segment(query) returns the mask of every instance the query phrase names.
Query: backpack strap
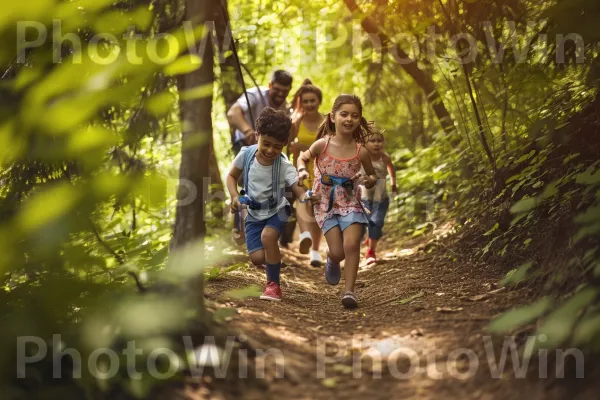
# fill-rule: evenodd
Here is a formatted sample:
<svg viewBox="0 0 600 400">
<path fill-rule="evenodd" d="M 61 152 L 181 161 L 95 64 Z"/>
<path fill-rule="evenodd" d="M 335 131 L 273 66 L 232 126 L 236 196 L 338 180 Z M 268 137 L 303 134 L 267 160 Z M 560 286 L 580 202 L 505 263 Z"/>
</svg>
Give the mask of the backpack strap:
<svg viewBox="0 0 600 400">
<path fill-rule="evenodd" d="M 284 196 L 284 188 L 280 187 L 281 181 L 281 167 L 282 159 L 287 160 L 287 158 L 282 152 L 281 156 L 275 159 L 272 168 L 272 197 L 266 202 L 265 206 L 272 208 L 276 207 Z M 258 144 L 248 146 L 244 156 L 243 174 L 244 184 L 244 189 L 247 195 L 249 195 L 248 187 L 250 167 L 255 158 L 256 153 L 258 149 Z"/>
<path fill-rule="evenodd" d="M 251 163 L 258 149 L 258 145 L 254 145 L 248 146 L 244 156 L 243 171 L 244 189 L 247 195 L 249 195 L 248 188 L 248 180 Z"/>
</svg>

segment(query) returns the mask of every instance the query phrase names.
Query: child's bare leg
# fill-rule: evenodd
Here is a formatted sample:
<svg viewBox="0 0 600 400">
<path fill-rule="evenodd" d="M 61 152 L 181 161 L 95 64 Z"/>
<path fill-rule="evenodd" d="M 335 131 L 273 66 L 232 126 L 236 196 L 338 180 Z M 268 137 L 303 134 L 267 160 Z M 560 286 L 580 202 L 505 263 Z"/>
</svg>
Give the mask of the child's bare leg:
<svg viewBox="0 0 600 400">
<path fill-rule="evenodd" d="M 298 224 L 301 232 L 309 231 L 310 222 L 314 221 L 314 217 L 308 214 L 306 204 L 299 203 L 296 208 L 296 215 Z"/>
<path fill-rule="evenodd" d="M 312 243 L 312 249 L 316 251 L 320 251 L 319 250 L 322 234 L 321 230 L 318 225 L 314 216 L 314 211 L 312 206 L 306 203 L 306 211 L 309 218 L 309 230 L 311 234 L 313 242 Z"/>
<path fill-rule="evenodd" d="M 250 259 L 253 264 L 259 266 L 265 264 L 265 253 L 264 249 L 260 249 L 249 254 Z"/>
<path fill-rule="evenodd" d="M 278 241 L 280 234 L 277 230 L 271 227 L 267 226 L 262 232 L 261 237 L 261 241 L 263 245 L 264 249 L 264 257 L 267 264 L 276 264 L 280 263 L 281 259 L 281 253 L 280 253 Z"/>
<path fill-rule="evenodd" d="M 312 249 L 316 251 L 320 251 L 319 250 L 322 234 L 321 230 L 316 222 L 312 223 L 310 223 L 309 230 L 311 232 L 312 240 Z"/>
<path fill-rule="evenodd" d="M 354 292 L 360 257 L 360 244 L 364 229 L 364 225 L 362 224 L 355 223 L 346 228 L 343 233 L 343 248 L 345 256 L 344 272 L 345 282 L 345 291 Z"/>
<path fill-rule="evenodd" d="M 335 263 L 339 263 L 344 260 L 344 245 L 343 236 L 339 226 L 335 226 L 327 231 L 328 232 L 324 234 L 328 245 L 328 257 Z"/>
</svg>

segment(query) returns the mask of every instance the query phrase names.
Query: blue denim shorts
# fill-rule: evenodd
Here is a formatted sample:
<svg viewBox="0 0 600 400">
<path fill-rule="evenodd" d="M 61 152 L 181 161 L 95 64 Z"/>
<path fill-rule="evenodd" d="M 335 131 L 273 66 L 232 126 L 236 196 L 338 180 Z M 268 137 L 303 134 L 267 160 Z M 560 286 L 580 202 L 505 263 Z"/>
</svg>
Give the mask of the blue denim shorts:
<svg viewBox="0 0 600 400">
<path fill-rule="evenodd" d="M 371 214 L 368 216 L 373 224 L 369 224 L 368 232 L 369 238 L 375 240 L 379 240 L 383 234 L 383 228 L 385 221 L 386 215 L 389 208 L 390 201 L 389 198 L 383 200 L 379 202 L 368 201 L 368 200 L 363 201 L 363 204 L 366 209 L 370 210 Z"/>
<path fill-rule="evenodd" d="M 366 225 L 369 223 L 365 216 L 363 212 L 352 212 L 345 216 L 335 214 L 331 217 L 325 220 L 321 229 L 324 235 L 328 231 L 336 226 L 339 226 L 342 232 L 349 226 L 355 223 Z"/>
<path fill-rule="evenodd" d="M 280 235 L 283 230 L 289 218 L 291 210 L 289 206 L 282 209 L 276 214 L 265 220 L 258 220 L 254 218 L 249 214 L 247 215 L 245 225 L 245 237 L 248 254 L 255 252 L 264 248 L 261 238 L 262 231 L 267 227 L 274 228 Z"/>
</svg>

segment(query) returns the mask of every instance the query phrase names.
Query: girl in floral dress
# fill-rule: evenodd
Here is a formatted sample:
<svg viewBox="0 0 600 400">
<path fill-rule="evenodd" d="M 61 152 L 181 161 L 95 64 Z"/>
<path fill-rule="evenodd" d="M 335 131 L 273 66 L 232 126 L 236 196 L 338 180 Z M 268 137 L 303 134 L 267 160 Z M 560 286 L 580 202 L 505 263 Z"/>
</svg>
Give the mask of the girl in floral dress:
<svg viewBox="0 0 600 400">
<path fill-rule="evenodd" d="M 372 127 L 362 115 L 362 103 L 356 95 L 342 94 L 336 98 L 331 111 L 319 128 L 318 135 L 320 139 L 313 143 L 307 151 L 303 152 L 298 162 L 299 181 L 301 182 L 309 176 L 306 166 L 310 161 L 316 158 L 314 169 L 315 177 L 314 194 L 321 196 L 321 202 L 314 207 L 315 217 L 326 239 L 328 246 L 328 255 L 325 270 L 326 281 L 332 285 L 338 284 L 341 276 L 340 262 L 344 260 L 345 289 L 341 303 L 347 308 L 356 308 L 359 304 L 354 290 L 360 257 L 360 243 L 368 221 L 361 203 L 359 184 L 364 184 L 367 189 L 373 187 L 377 180 L 368 150 L 363 147 L 367 139 L 372 133 Z M 361 166 L 365 172 L 361 174 Z"/>
</svg>

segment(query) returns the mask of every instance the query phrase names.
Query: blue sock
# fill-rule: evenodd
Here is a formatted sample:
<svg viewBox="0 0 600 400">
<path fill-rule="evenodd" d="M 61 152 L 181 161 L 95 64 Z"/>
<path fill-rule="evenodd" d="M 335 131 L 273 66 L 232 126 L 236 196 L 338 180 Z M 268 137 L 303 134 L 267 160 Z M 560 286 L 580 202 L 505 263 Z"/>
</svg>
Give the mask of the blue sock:
<svg viewBox="0 0 600 400">
<path fill-rule="evenodd" d="M 279 286 L 280 282 L 280 274 L 281 262 L 280 262 L 276 264 L 271 264 L 267 263 L 266 268 L 267 280 L 270 281 L 277 283 Z"/>
</svg>

